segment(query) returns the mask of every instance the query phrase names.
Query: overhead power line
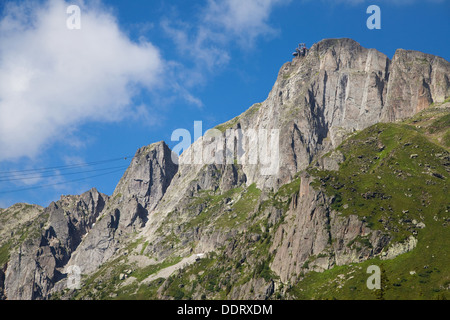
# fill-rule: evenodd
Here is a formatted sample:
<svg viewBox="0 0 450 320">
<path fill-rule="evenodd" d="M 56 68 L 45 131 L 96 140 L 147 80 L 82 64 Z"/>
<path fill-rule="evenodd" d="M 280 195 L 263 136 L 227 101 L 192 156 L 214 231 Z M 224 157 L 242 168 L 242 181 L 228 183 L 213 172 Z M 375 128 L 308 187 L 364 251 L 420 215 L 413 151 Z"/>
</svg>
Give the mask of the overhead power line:
<svg viewBox="0 0 450 320">
<path fill-rule="evenodd" d="M 6 174 L 6 176 L 11 175 L 17 176 L 18 175 L 27 175 L 39 173 L 44 173 L 49 171 L 62 170 L 68 170 L 72 169 L 99 165 L 103 164 L 117 161 L 126 160 L 133 157 L 131 156 L 127 156 L 125 157 L 117 158 L 98 161 L 91 162 L 66 165 L 57 166 L 44 168 L 17 170 L 6 171 L 0 172 L 0 178 L 3 178 Z"/>
<path fill-rule="evenodd" d="M 33 185 L 33 186 L 4 191 L 0 190 L 0 195 L 45 188 L 53 186 L 62 185 L 82 181 L 115 173 L 124 171 L 128 166 L 128 164 L 126 165 L 102 167 L 109 163 L 127 160 L 134 157 L 130 156 L 126 156 L 124 157 L 117 158 L 67 165 L 61 165 L 43 168 L 18 170 L 0 172 L 0 183 L 7 183 L 15 181 L 39 179 L 55 177 L 63 177 L 77 175 L 83 175 L 87 173 L 99 173 L 88 176 L 83 176 L 79 178 L 71 180 L 52 183 Z"/>
<path fill-rule="evenodd" d="M 100 174 L 73 180 L 55 183 L 43 185 L 41 185 L 25 188 L 18 189 L 6 191 L 0 191 L 0 194 L 6 194 L 20 192 L 38 189 L 54 186 L 77 182 L 97 177 L 103 176 L 114 173 L 119 172 L 124 170 L 122 169 L 118 169 L 116 170 L 115 170 Z"/>
<path fill-rule="evenodd" d="M 46 175 L 40 175 L 21 177 L 9 178 L 5 178 L 1 176 L 0 177 L 0 182 L 20 181 L 24 180 L 43 179 L 41 178 L 55 177 L 66 176 L 80 174 L 85 173 L 89 173 L 101 171 L 105 171 L 115 169 L 124 169 L 128 167 L 126 166 L 117 166 L 115 167 L 101 168 L 90 170 L 86 170 L 73 172 L 57 173 Z"/>
</svg>

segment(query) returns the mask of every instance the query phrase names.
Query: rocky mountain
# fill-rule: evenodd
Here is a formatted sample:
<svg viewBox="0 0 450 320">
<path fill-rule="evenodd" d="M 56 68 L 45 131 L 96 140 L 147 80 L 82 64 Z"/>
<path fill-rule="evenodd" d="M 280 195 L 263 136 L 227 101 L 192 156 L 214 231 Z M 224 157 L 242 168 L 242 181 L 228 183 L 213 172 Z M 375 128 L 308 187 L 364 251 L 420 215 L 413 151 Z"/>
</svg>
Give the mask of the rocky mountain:
<svg viewBox="0 0 450 320">
<path fill-rule="evenodd" d="M 327 39 L 313 45 L 306 56 L 297 57 L 283 65 L 273 88 L 264 102 L 255 104 L 239 116 L 215 128 L 193 144 L 178 158 L 163 141 L 139 149 L 112 196 L 108 197 L 93 189 L 80 196 L 64 196 L 46 208 L 19 204 L 0 212 L 0 299 L 147 299 L 268 299 L 372 297 L 365 285 L 366 273 L 362 268 L 369 264 L 380 264 L 395 277 L 390 291 L 393 296 L 409 296 L 411 287 L 419 287 L 426 298 L 449 297 L 448 272 L 449 211 L 448 193 L 450 133 L 449 113 L 450 81 L 450 63 L 439 57 L 414 51 L 397 50 L 392 60 L 375 49 L 367 49 L 350 39 Z M 81 273 L 80 288 L 68 288 L 69 273 L 76 267 Z M 420 268 L 419 277 L 409 279 L 405 266 Z"/>
</svg>

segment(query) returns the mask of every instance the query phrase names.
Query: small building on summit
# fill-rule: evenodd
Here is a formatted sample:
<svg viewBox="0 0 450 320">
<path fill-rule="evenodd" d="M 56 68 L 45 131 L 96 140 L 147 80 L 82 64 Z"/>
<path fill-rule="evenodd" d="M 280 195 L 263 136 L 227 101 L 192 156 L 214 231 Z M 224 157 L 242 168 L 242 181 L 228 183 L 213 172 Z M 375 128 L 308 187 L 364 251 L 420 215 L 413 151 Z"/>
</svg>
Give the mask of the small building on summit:
<svg viewBox="0 0 450 320">
<path fill-rule="evenodd" d="M 300 43 L 293 54 L 294 57 L 299 57 L 306 56 L 308 53 L 309 49 L 307 49 L 305 44 L 304 43 Z"/>
</svg>

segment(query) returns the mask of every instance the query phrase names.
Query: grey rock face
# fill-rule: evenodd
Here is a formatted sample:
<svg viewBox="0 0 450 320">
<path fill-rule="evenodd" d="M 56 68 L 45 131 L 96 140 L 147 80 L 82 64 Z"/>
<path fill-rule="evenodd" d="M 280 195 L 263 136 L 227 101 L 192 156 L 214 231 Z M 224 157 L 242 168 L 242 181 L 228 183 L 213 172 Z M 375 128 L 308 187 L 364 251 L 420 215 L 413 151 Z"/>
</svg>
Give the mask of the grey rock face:
<svg viewBox="0 0 450 320">
<path fill-rule="evenodd" d="M 143 148 L 139 149 L 133 159 L 131 164 L 118 184 L 113 194 L 112 198 L 119 201 L 135 197 L 137 202 L 141 204 L 143 208 L 149 211 L 153 210 L 165 193 L 178 169 L 178 165 L 172 161 L 172 152 L 164 142 L 159 142 Z"/>
<path fill-rule="evenodd" d="M 97 217 L 103 208 L 107 197 L 93 189 L 79 196 L 67 196 L 47 207 L 41 215 L 48 216 L 47 225 L 35 226 L 33 234 L 15 248 L 7 265 L 4 284 L 6 298 L 11 300 L 20 299 L 44 299 L 55 283 L 64 277 L 61 269 L 68 261 L 72 253 L 78 246 L 82 238 L 92 227 Z"/>
<path fill-rule="evenodd" d="M 343 155 L 340 151 L 336 150 L 329 154 L 322 157 L 316 162 L 316 166 L 320 167 L 323 170 L 333 171 L 337 171 L 339 168 L 339 164 L 346 160 L 345 159 Z"/>
<path fill-rule="evenodd" d="M 31 205 L 23 204 L 19 203 L 14 205 L 7 209 L 0 210 L 0 246 L 4 245 L 7 241 L 13 242 L 18 241 L 24 228 L 29 227 L 32 223 L 42 212 L 45 209 L 36 205 Z"/>
<path fill-rule="evenodd" d="M 410 236 L 404 243 L 397 243 L 390 247 L 387 252 L 383 253 L 382 258 L 382 259 L 386 260 L 387 259 L 392 259 L 399 255 L 410 251 L 414 249 L 417 245 L 418 241 L 414 236 Z"/>
<path fill-rule="evenodd" d="M 78 266 L 82 273 L 89 273 L 93 271 L 105 261 L 106 261 L 116 252 L 118 243 L 116 232 L 120 221 L 120 214 L 118 210 L 115 210 L 114 212 L 103 215 L 101 219 L 97 222 L 95 226 L 89 233 L 81 244 L 76 252 L 72 256 L 65 269 L 67 270 L 69 266 Z"/>
<path fill-rule="evenodd" d="M 165 192 L 177 170 L 177 166 L 171 161 L 171 152 L 165 143 L 158 143 L 138 150 L 130 166 L 119 183 L 116 190 L 111 199 L 99 193 L 94 189 L 80 196 L 67 196 L 46 208 L 44 213 L 48 215 L 48 222 L 41 235 L 30 241 L 23 243 L 11 257 L 6 273 L 5 294 L 8 299 L 34 299 L 45 298 L 55 283 L 59 281 L 64 281 L 67 267 L 78 264 L 83 272 L 90 272 L 94 270 L 102 263 L 106 261 L 117 251 L 120 235 L 144 226 L 148 220 L 148 211 L 154 208 Z"/>
<path fill-rule="evenodd" d="M 25 241 L 18 249 L 16 253 L 12 254 L 6 270 L 4 283 L 5 287 L 4 291 L 6 299 L 15 300 L 28 300 L 35 299 L 34 289 L 35 281 L 35 274 L 39 272 L 37 265 L 36 258 L 39 247 L 39 243 L 37 240 L 33 241 Z M 47 286 L 48 282 L 44 279 L 40 279 L 43 286 Z"/>
<path fill-rule="evenodd" d="M 316 190 L 310 186 L 312 179 L 305 173 L 301 178 L 301 184 L 298 197 L 295 197 L 285 217 L 285 223 L 280 226 L 276 232 L 271 250 L 275 254 L 271 269 L 280 276 L 281 281 L 285 282 L 294 278 L 303 271 L 311 270 L 320 271 L 326 270 L 335 265 L 342 265 L 366 260 L 380 253 L 384 246 L 389 243 L 390 237 L 379 232 L 371 230 L 356 216 L 344 217 L 329 209 L 330 199 L 320 191 Z M 365 238 L 370 242 L 371 247 L 354 248 L 350 244 L 360 238 Z"/>
<path fill-rule="evenodd" d="M 91 229 L 105 205 L 107 196 L 101 194 L 95 189 L 92 190 L 79 196 L 69 196 L 64 198 L 57 203 L 53 203 L 46 209 L 49 214 L 49 226 L 46 230 L 44 236 L 46 240 L 54 249 L 58 261 L 58 266 L 62 266 L 66 264 L 71 254 L 78 246 L 81 242 L 83 237 Z"/>
<path fill-rule="evenodd" d="M 241 286 L 237 287 L 231 292 L 230 297 L 231 300 L 266 300 L 270 298 L 274 291 L 274 282 L 270 281 L 269 283 L 265 282 L 261 277 L 257 279 L 253 279 L 246 283 Z"/>
<path fill-rule="evenodd" d="M 164 142 L 139 149 L 130 166 L 119 183 L 113 197 L 109 198 L 94 189 L 79 196 L 65 196 L 44 210 L 31 210 L 29 215 L 21 214 L 21 220 L 7 219 L 10 223 L 15 222 L 14 226 L 5 223 L 1 231 L 2 241 L 18 225 L 24 224 L 40 213 L 48 219 L 45 224 L 36 228 L 34 235 L 16 247 L 0 276 L 2 290 L 4 287 L 4 297 L 8 299 L 37 299 L 46 298 L 56 282 L 65 282 L 66 270 L 70 265 L 79 265 L 82 272 L 93 272 L 100 264 L 108 260 L 119 249 L 119 237 L 146 225 L 149 211 L 154 208 L 165 192 L 178 168 L 171 160 L 171 151 Z M 57 285 L 58 289 L 64 288 L 64 285 Z M 25 214 L 25 208 L 20 208 Z"/>
<path fill-rule="evenodd" d="M 308 56 L 296 58 L 282 67 L 275 84 L 267 99 L 251 117 L 243 117 L 238 121 L 242 128 L 251 127 L 280 130 L 280 173 L 274 177 L 262 177 L 248 172 L 249 183 L 257 182 L 258 186 L 276 187 L 291 180 L 294 174 L 308 166 L 316 155 L 327 152 L 339 145 L 348 133 L 367 127 L 379 121 L 384 104 L 384 98 L 387 88 L 390 61 L 385 55 L 373 49 L 365 49 L 351 39 L 333 39 L 322 41 L 312 46 Z M 253 169 L 244 167 L 244 173 Z"/>
<path fill-rule="evenodd" d="M 387 90 L 386 103 L 386 108 L 383 113 L 382 120 L 387 121 L 393 121 L 413 116 L 416 113 L 426 108 L 432 103 L 440 103 L 450 96 L 450 66 L 449 62 L 442 58 L 436 56 L 415 51 L 399 49 L 395 54 L 390 67 L 390 76 Z"/>
<path fill-rule="evenodd" d="M 178 170 L 178 166 L 172 160 L 172 152 L 164 142 L 160 142 L 139 149 L 118 185 L 98 222 L 85 238 L 77 251 L 72 257 L 68 266 L 79 266 L 83 273 L 90 273 L 113 256 L 120 247 L 120 241 L 133 231 L 137 231 L 143 228 L 151 217 L 149 215 L 160 201 Z"/>
</svg>

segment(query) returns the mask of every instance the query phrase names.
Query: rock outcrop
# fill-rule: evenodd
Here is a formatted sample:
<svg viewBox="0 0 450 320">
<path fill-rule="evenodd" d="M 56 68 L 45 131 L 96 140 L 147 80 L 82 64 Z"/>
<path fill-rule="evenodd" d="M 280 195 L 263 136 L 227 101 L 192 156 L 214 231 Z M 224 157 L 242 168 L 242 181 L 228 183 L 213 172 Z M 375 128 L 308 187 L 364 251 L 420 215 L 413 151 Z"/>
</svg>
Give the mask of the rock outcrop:
<svg viewBox="0 0 450 320">
<path fill-rule="evenodd" d="M 118 203 L 133 198 L 146 210 L 150 212 L 154 209 L 164 195 L 172 180 L 178 170 L 178 165 L 172 161 L 172 156 L 176 157 L 165 143 L 162 141 L 140 149 L 136 153 L 129 167 L 120 181 L 117 186 L 112 197 Z"/>
<path fill-rule="evenodd" d="M 386 95 L 386 108 L 383 113 L 382 120 L 391 122 L 413 116 L 416 113 L 428 107 L 433 103 L 440 103 L 450 96 L 450 89 L 449 62 L 442 58 L 436 56 L 416 51 L 398 49 L 394 56 L 389 71 L 390 75 Z"/>
<path fill-rule="evenodd" d="M 94 189 L 80 196 L 65 196 L 45 209 L 41 215 L 49 217 L 45 226 L 36 227 L 35 236 L 28 239 L 16 248 L 8 262 L 4 281 L 5 295 L 8 299 L 35 299 L 46 298 L 55 283 L 64 282 L 69 266 L 78 265 L 82 273 L 90 273 L 107 260 L 118 250 L 121 237 L 145 226 L 149 218 L 149 210 L 153 209 L 164 194 L 178 168 L 172 161 L 172 153 L 163 141 L 138 150 L 130 166 L 119 183 L 111 199 Z"/>
<path fill-rule="evenodd" d="M 92 228 L 98 216 L 104 207 L 107 196 L 99 193 L 95 188 L 79 196 L 64 196 L 58 201 L 53 203 L 41 213 L 39 218 L 47 218 L 45 224 L 43 220 L 26 231 L 28 235 L 23 242 L 18 244 L 11 255 L 6 268 L 4 285 L 5 296 L 9 299 L 44 299 L 54 284 L 63 278 L 63 268 L 82 240 L 83 236 Z"/>
<path fill-rule="evenodd" d="M 276 231 L 271 251 L 275 253 L 274 260 L 271 267 L 280 277 L 283 282 L 296 278 L 301 272 L 307 270 L 322 271 L 327 270 L 336 265 L 343 265 L 351 263 L 364 261 L 379 254 L 388 243 L 390 239 L 389 235 L 377 230 L 373 231 L 355 215 L 343 216 L 337 212 L 330 209 L 330 204 L 332 200 L 321 191 L 310 186 L 312 179 L 307 173 L 301 176 L 301 182 L 298 196 L 293 198 L 289 209 L 285 215 L 285 222 Z M 356 248 L 350 245 L 357 240 L 361 241 L 367 239 L 369 246 L 363 246 Z"/>
<path fill-rule="evenodd" d="M 20 237 L 24 230 L 28 229 L 32 225 L 34 220 L 39 217 L 42 212 L 45 209 L 37 205 L 33 205 L 23 204 L 19 203 L 14 205 L 7 209 L 2 209 L 0 212 L 0 247 L 4 245 L 7 242 L 18 242 Z"/>
<path fill-rule="evenodd" d="M 149 213 L 154 209 L 165 193 L 179 167 L 172 160 L 172 152 L 163 141 L 138 150 L 129 167 L 122 178 L 96 225 L 86 237 L 68 264 L 68 266 L 79 266 L 83 273 L 90 273 L 103 263 L 109 260 L 121 246 L 121 238 L 127 238 L 130 233 L 136 232 L 145 227 L 148 221 L 152 219 Z"/>
</svg>

